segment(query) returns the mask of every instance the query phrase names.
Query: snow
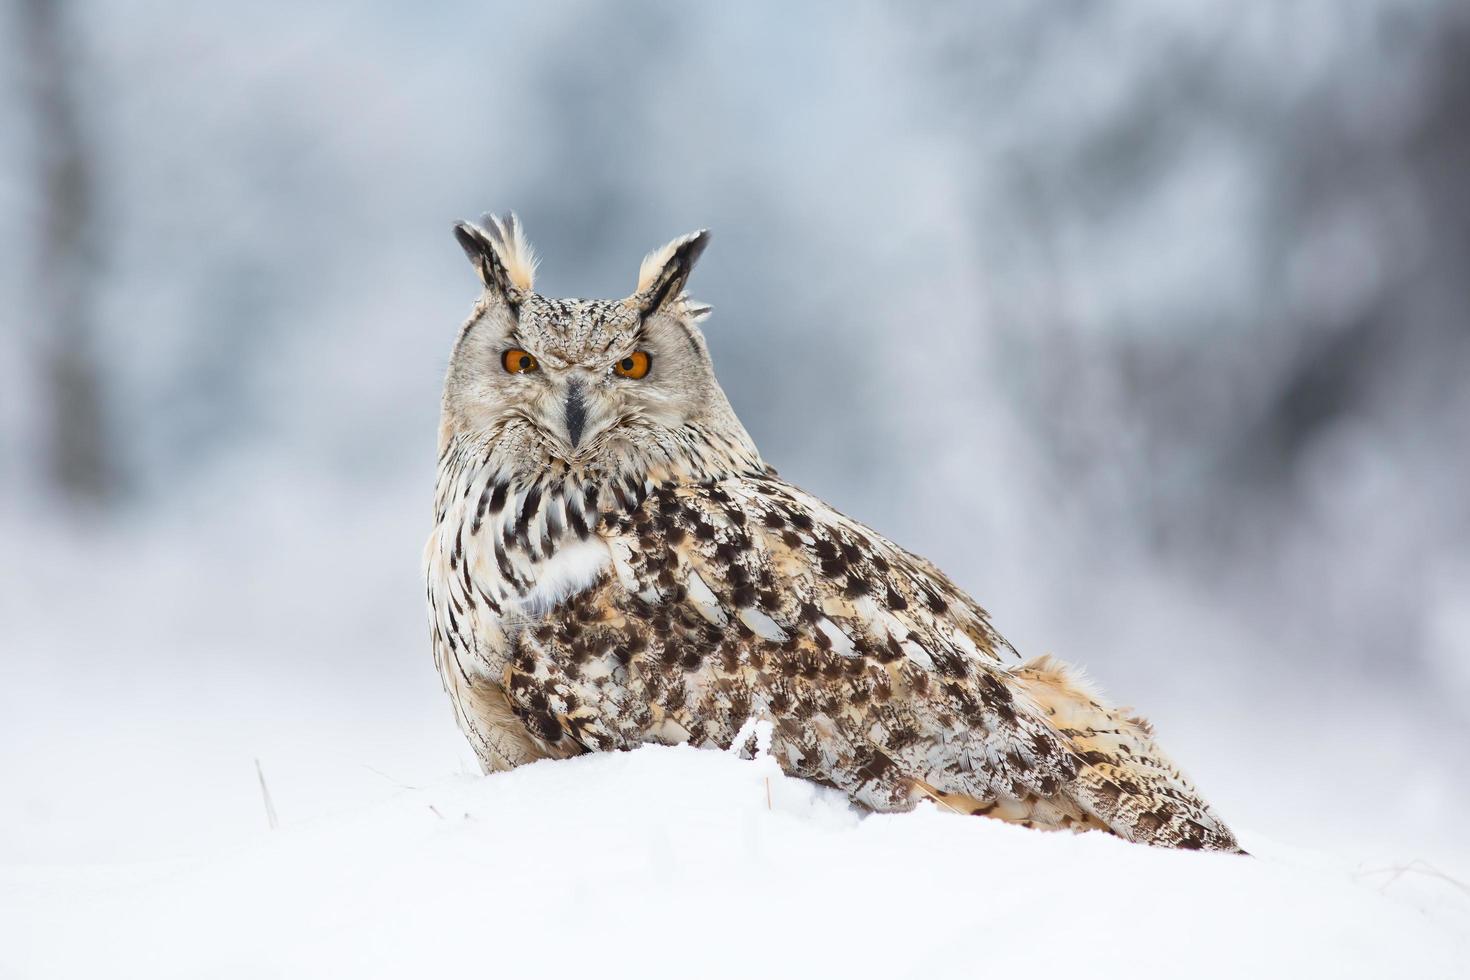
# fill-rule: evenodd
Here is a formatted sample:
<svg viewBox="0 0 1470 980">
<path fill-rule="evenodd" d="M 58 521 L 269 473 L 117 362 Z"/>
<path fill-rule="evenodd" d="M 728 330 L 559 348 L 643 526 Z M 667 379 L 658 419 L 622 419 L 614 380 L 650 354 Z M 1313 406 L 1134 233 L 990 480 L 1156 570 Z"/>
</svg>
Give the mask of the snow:
<svg viewBox="0 0 1470 980">
<path fill-rule="evenodd" d="M 0 107 L 0 475 L 0 976 L 419 975 L 473 961 L 490 973 L 591 965 L 592 974 L 980 973 L 1022 958 L 1029 973 L 1086 961 L 1082 974 L 1305 973 L 1431 976 L 1465 964 L 1470 656 L 1464 308 L 1462 17 L 1451 5 L 1267 6 L 1154 4 L 950 6 L 918 19 L 897 3 L 838 18 L 817 4 L 595 5 L 265 5 L 192 9 L 101 0 L 73 20 L 81 115 L 104 162 L 96 195 L 106 259 L 88 270 L 98 363 L 123 489 L 105 515 L 63 507 L 43 462 L 50 428 L 34 261 L 37 218 L 24 84 Z M 696 274 L 712 355 L 740 418 L 781 473 L 942 568 L 987 607 L 1023 656 L 1055 652 L 1156 723 L 1161 740 L 1257 855 L 1247 863 L 1140 851 L 1103 838 L 1048 838 L 939 813 L 858 820 L 839 802 L 786 782 L 732 759 L 653 751 L 473 779 L 428 649 L 419 561 L 428 523 L 443 358 L 478 288 L 448 232 L 450 221 L 489 208 L 518 208 L 545 255 L 548 294 L 622 296 L 646 248 L 692 227 L 713 226 L 717 245 Z M 269 829 L 262 776 L 281 824 Z"/>
<path fill-rule="evenodd" d="M 132 864 L 12 864 L 0 871 L 0 977 L 404 977 L 442 974 L 684 977 L 883 976 L 969 977 L 1009 970 L 1083 976 L 1463 976 L 1470 965 L 1470 891 L 1422 866 L 1370 868 L 1273 843 L 1242 828 L 1252 858 L 1154 850 L 1098 834 L 1046 834 L 924 807 L 910 814 L 861 816 L 833 791 L 782 776 L 769 760 L 662 747 L 536 764 L 488 777 L 459 775 L 347 814 L 284 825 L 251 843 L 188 859 Z"/>
</svg>

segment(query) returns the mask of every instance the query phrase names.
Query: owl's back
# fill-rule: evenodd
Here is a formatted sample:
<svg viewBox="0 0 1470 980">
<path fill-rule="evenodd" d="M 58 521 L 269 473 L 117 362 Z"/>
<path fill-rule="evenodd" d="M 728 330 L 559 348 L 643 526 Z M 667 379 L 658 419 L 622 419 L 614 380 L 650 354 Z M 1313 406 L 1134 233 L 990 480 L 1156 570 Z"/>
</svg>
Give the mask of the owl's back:
<svg viewBox="0 0 1470 980">
<path fill-rule="evenodd" d="M 769 718 L 774 726 L 772 753 L 787 771 L 844 789 L 856 802 L 878 811 L 904 810 L 927 797 L 947 807 L 1045 827 L 1104 827 L 1126 838 L 1174 846 L 1237 850 L 1233 836 L 1156 746 L 1146 725 L 1107 705 L 1064 666 L 1047 658 L 1023 664 L 978 606 L 933 566 L 773 475 L 652 486 L 642 500 L 619 500 L 600 515 L 593 537 L 607 544 L 608 565 L 589 587 L 544 610 L 533 609 L 505 633 L 503 674 L 495 680 L 539 755 L 556 756 L 656 742 L 727 748 L 749 718 Z"/>
</svg>

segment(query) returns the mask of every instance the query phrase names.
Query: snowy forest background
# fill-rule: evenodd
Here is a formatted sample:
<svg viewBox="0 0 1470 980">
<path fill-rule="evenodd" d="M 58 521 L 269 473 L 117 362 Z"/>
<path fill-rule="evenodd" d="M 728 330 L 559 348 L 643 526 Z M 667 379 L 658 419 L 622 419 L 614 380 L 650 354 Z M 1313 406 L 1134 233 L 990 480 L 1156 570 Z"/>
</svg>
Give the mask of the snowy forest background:
<svg viewBox="0 0 1470 980">
<path fill-rule="evenodd" d="M 1138 705 L 1229 820 L 1282 839 L 1463 861 L 1464 752 L 1470 724 L 1470 14 L 1454 3 L 672 4 L 200 5 L 10 0 L 0 14 L 0 554 L 0 861 L 112 861 L 178 856 L 266 832 L 256 759 L 284 824 L 334 812 L 471 765 L 431 666 L 418 574 L 433 479 L 438 391 L 449 345 L 478 288 L 449 231 L 453 220 L 514 207 L 544 258 L 539 284 L 548 294 L 624 296 L 644 251 L 696 226 L 715 232 L 691 290 L 716 308 L 706 330 L 725 389 L 766 456 L 782 473 L 939 564 L 984 603 L 1023 654 L 1051 651 L 1082 664 L 1117 699 Z"/>
</svg>

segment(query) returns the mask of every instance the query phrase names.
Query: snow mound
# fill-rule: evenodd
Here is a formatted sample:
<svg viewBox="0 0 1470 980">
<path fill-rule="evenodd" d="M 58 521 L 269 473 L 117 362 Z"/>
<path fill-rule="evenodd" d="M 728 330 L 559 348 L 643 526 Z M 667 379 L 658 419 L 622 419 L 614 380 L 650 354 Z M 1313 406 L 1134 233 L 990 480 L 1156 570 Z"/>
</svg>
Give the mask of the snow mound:
<svg viewBox="0 0 1470 980">
<path fill-rule="evenodd" d="M 859 816 L 839 794 L 781 775 L 771 763 L 678 747 L 536 764 L 488 778 L 461 777 L 349 816 L 281 829 L 261 844 L 208 858 L 162 865 L 6 868 L 0 887 L 0 975 L 32 977 L 403 977 L 444 975 L 621 977 L 878 976 L 974 977 L 1009 970 L 1080 976 L 1463 976 L 1470 961 L 1470 900 L 1461 884 L 1411 868 L 1364 869 L 1243 835 L 1255 858 L 1152 850 L 1098 834 L 1046 834 L 926 808 L 905 815 Z"/>
</svg>

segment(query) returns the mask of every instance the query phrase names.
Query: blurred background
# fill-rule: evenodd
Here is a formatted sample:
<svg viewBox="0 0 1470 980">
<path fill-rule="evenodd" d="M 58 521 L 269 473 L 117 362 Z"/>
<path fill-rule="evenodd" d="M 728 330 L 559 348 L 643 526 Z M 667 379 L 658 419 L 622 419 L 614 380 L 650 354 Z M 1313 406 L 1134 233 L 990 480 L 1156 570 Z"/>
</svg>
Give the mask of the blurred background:
<svg viewBox="0 0 1470 980">
<path fill-rule="evenodd" d="M 725 388 L 765 455 L 785 475 L 939 564 L 984 603 L 1020 650 L 1079 661 L 1115 699 L 1138 705 L 1225 815 L 1247 831 L 1354 855 L 1461 861 L 1470 672 L 1470 15 L 1454 3 L 743 3 L 175 4 L 144 0 L 6 0 L 0 27 L 0 860 L 59 863 L 174 858 L 267 834 L 261 777 L 284 824 L 316 820 L 473 767 L 432 667 L 419 575 L 434 475 L 439 387 L 453 337 L 479 290 L 449 228 L 488 209 L 517 209 L 542 255 L 541 292 L 625 296 L 645 251 L 697 226 L 715 232 L 691 290 L 716 308 L 705 329 Z"/>
</svg>

